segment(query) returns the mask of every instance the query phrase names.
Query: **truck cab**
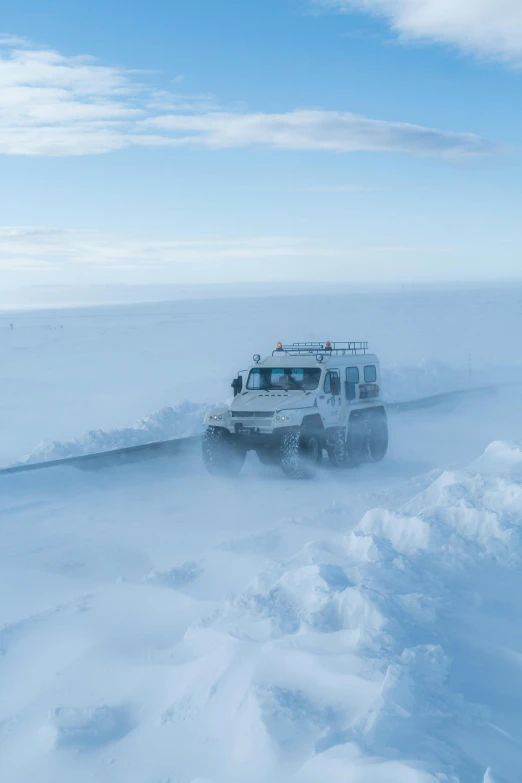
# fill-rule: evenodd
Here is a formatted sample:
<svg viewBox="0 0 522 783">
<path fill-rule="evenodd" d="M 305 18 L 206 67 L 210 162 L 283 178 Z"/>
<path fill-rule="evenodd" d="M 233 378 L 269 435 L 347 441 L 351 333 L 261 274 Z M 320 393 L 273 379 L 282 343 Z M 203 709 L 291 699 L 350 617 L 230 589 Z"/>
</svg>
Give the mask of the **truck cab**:
<svg viewBox="0 0 522 783">
<path fill-rule="evenodd" d="M 208 411 L 205 417 L 205 434 L 203 444 L 203 460 L 211 473 L 238 473 L 249 450 L 254 450 L 263 464 L 279 463 L 286 474 L 294 478 L 312 477 L 321 461 L 325 450 L 334 467 L 349 467 L 364 461 L 376 461 L 385 457 L 388 441 L 386 414 L 381 398 L 380 369 L 377 357 L 369 351 L 366 342 L 278 343 L 272 354 L 264 358 L 254 354 L 252 365 L 233 380 L 234 399 L 229 406 Z"/>
</svg>

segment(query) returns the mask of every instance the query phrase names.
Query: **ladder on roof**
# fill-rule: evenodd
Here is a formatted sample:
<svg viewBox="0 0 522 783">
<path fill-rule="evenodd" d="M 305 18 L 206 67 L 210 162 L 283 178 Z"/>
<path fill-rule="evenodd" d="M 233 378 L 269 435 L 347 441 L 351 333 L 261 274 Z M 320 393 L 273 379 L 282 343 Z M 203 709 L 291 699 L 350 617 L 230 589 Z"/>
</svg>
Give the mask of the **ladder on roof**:
<svg viewBox="0 0 522 783">
<path fill-rule="evenodd" d="M 353 355 L 366 354 L 368 347 L 368 341 L 357 341 L 335 342 L 326 341 L 322 342 L 295 342 L 291 344 L 281 344 L 273 351 L 272 355 L 283 353 L 293 356 L 322 354 L 323 355 Z"/>
</svg>

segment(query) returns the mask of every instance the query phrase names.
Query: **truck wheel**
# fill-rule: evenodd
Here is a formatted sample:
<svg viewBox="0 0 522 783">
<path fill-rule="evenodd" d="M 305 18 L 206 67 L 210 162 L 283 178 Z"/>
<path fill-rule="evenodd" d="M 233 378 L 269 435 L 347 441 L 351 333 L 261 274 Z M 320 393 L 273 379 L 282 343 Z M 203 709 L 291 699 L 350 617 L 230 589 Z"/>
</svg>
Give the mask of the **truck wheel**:
<svg viewBox="0 0 522 783">
<path fill-rule="evenodd" d="M 327 447 L 327 451 L 329 459 L 333 467 L 338 468 L 343 468 L 348 467 L 350 463 L 348 457 L 346 438 L 346 429 L 341 427 L 336 429 L 334 433 L 330 438 Z"/>
<path fill-rule="evenodd" d="M 330 461 L 333 467 L 343 469 L 355 467 L 359 465 L 362 461 L 363 439 L 360 432 L 361 427 L 359 422 L 350 421 L 347 428 L 340 427 L 336 431 L 328 446 L 327 451 Z"/>
<path fill-rule="evenodd" d="M 358 466 L 363 462 L 368 460 L 368 424 L 362 416 L 352 414 L 350 418 L 347 431 L 346 442 L 348 466 L 353 467 Z"/>
<path fill-rule="evenodd" d="M 205 432 L 203 440 L 202 451 L 203 462 L 209 473 L 213 475 L 222 475 L 235 476 L 239 474 L 243 466 L 246 456 L 246 451 L 241 449 L 230 432 L 222 427 L 208 427 Z"/>
<path fill-rule="evenodd" d="M 290 478 L 301 479 L 313 478 L 322 459 L 322 444 L 320 439 L 317 435 L 296 429 L 283 434 L 281 438 L 280 459 L 283 472 Z"/>
<path fill-rule="evenodd" d="M 386 454 L 388 446 L 388 431 L 386 415 L 383 410 L 372 414 L 369 423 L 369 440 L 368 448 L 371 461 L 376 462 L 381 461 Z"/>
</svg>

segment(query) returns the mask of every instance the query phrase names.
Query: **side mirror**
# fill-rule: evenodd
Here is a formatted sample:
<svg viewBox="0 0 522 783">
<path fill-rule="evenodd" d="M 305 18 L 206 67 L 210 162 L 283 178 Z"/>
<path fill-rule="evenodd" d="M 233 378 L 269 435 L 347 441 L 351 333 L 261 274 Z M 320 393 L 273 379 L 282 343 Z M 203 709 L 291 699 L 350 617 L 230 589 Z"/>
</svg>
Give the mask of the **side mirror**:
<svg viewBox="0 0 522 783">
<path fill-rule="evenodd" d="M 242 376 L 238 376 L 238 377 L 233 379 L 231 386 L 234 391 L 234 397 L 241 393 L 243 386 L 243 380 Z"/>
<path fill-rule="evenodd" d="M 332 373 L 331 378 L 331 393 L 336 396 L 340 396 L 341 390 L 340 377 L 336 374 Z"/>
</svg>

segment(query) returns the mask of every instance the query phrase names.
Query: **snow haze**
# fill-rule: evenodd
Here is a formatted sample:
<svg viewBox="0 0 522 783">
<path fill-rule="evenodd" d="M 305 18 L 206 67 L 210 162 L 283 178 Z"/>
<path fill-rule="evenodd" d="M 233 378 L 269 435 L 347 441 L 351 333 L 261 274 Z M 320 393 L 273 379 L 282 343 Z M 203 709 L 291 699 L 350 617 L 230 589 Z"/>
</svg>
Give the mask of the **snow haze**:
<svg viewBox="0 0 522 783">
<path fill-rule="evenodd" d="M 1 0 L 0 35 L 0 783 L 522 783 L 522 156 L 522 0 L 158 0 L 154 2 Z"/>
<path fill-rule="evenodd" d="M 5 780 L 48 783 L 100 779 L 109 783 L 270 781 L 310 783 L 324 779 L 355 783 L 517 782 L 522 756 L 515 738 L 520 734 L 519 639 L 522 481 L 519 337 L 522 314 L 520 289 L 387 291 L 202 299 L 49 310 L 11 310 L 0 317 L 2 356 L 3 466 L 35 463 L 200 434 L 206 406 L 229 398 L 231 377 L 250 362 L 253 351 L 268 352 L 278 339 L 368 338 L 381 359 L 384 397 L 391 403 L 449 395 L 419 408 L 389 406 L 390 450 L 384 462 L 341 472 L 324 467 L 314 481 L 291 481 L 250 454 L 238 480 L 217 479 L 204 472 L 197 442 L 181 454 L 97 466 L 93 463 L 0 475 L 0 674 L 1 708 L 0 757 Z"/>
</svg>

